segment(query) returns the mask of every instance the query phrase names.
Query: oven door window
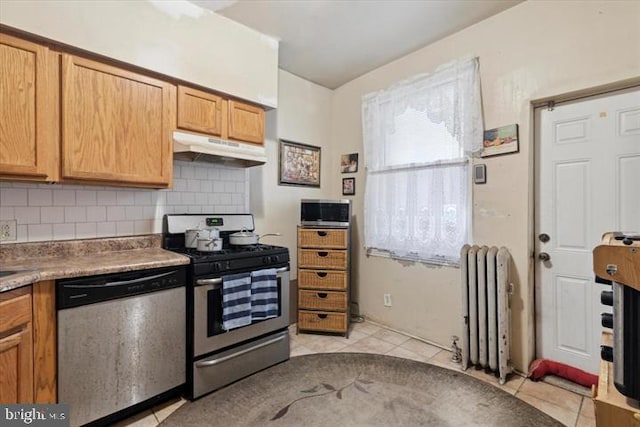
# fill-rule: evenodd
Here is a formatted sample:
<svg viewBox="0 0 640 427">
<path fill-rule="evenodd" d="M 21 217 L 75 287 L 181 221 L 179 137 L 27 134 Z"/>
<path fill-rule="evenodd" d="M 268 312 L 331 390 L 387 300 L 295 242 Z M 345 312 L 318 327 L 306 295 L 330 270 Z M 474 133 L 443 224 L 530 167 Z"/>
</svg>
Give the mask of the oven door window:
<svg viewBox="0 0 640 427">
<path fill-rule="evenodd" d="M 210 337 L 227 332 L 223 327 L 223 323 L 222 319 L 223 315 L 222 306 L 222 287 L 217 287 L 207 291 L 207 337 Z M 278 317 L 282 316 L 282 294 L 281 277 L 278 275 L 277 280 L 278 306 Z M 252 324 L 255 324 L 269 319 L 253 321 Z M 237 329 L 232 329 L 231 332 L 232 332 Z M 250 326 L 248 324 L 245 328 Z"/>
</svg>

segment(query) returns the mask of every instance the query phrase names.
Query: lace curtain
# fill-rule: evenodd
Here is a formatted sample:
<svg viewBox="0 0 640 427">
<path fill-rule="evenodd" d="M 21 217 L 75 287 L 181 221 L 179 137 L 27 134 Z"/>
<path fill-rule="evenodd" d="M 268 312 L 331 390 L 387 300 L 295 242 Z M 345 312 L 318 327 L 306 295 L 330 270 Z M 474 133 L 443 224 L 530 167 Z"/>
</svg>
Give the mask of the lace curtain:
<svg viewBox="0 0 640 427">
<path fill-rule="evenodd" d="M 469 157 L 482 149 L 482 116 L 478 59 L 474 58 L 447 64 L 438 68 L 433 74 L 416 76 L 387 89 L 363 96 L 362 110 L 366 173 L 365 204 L 365 246 L 369 249 L 385 251 L 394 257 L 414 259 L 441 264 L 458 264 L 460 247 L 469 240 L 471 219 Z"/>
</svg>

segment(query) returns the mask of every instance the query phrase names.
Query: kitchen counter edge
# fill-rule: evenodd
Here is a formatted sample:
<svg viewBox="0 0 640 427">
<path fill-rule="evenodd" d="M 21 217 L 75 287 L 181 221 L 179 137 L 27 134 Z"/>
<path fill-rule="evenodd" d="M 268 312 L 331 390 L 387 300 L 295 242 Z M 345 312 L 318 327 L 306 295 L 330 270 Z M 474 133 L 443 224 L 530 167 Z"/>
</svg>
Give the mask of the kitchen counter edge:
<svg viewBox="0 0 640 427">
<path fill-rule="evenodd" d="M 0 279 L 0 293 L 6 292 L 41 281 L 80 277 L 165 267 L 190 264 L 190 259 L 186 256 L 159 248 L 144 248 L 93 254 L 77 257 L 51 257 L 17 261 L 8 269 L 20 271 L 18 273 Z M 95 255 L 100 255 L 100 259 L 96 259 Z"/>
</svg>

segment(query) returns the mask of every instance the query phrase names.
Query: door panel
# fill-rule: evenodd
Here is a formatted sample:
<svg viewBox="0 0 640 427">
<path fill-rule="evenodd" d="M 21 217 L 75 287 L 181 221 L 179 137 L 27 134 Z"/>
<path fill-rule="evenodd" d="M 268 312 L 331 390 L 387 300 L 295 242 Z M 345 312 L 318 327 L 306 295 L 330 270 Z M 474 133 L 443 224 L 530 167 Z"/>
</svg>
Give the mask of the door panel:
<svg viewBox="0 0 640 427">
<path fill-rule="evenodd" d="M 63 131 L 63 177 L 67 179 L 106 181 L 163 187 L 170 183 L 172 164 L 172 131 L 175 126 L 175 87 L 168 83 L 93 61 L 68 55 L 63 55 L 63 97 L 62 101 Z"/>
<path fill-rule="evenodd" d="M 619 187 L 617 217 L 618 229 L 625 231 L 640 231 L 640 227 L 638 219 L 640 215 L 640 200 L 638 186 L 640 182 L 640 154 L 633 156 L 623 156 L 618 159 L 618 173 L 616 174 L 619 183 Z"/>
<path fill-rule="evenodd" d="M 592 267 L 592 251 L 606 231 L 640 231 L 640 137 L 640 125 L 637 113 L 640 109 L 640 89 L 638 88 L 556 106 L 552 111 L 542 108 L 536 110 L 536 236 L 546 232 L 551 238 L 546 244 L 536 239 L 536 254 L 547 252 L 551 260 L 543 262 L 536 257 L 536 287 L 537 349 L 538 357 L 559 361 L 593 373 L 598 373 L 600 334 L 600 313 L 612 311 L 600 304 L 600 293 L 607 286 L 594 283 Z"/>
<path fill-rule="evenodd" d="M 223 108 L 224 101 L 222 97 L 213 94 L 182 86 L 178 86 L 178 120 L 177 124 L 180 128 L 192 131 L 205 133 L 211 135 L 225 138 L 223 131 L 226 127 L 226 112 Z M 225 122 L 223 127 L 223 118 Z"/>
<path fill-rule="evenodd" d="M 57 177 L 57 122 L 55 95 L 58 86 L 56 81 L 55 56 L 46 47 L 4 34 L 0 34 L 0 175 L 40 181 L 55 181 Z"/>
<path fill-rule="evenodd" d="M 264 141 L 264 109 L 240 102 L 228 100 L 229 112 L 229 124 L 228 135 L 230 139 L 238 140 L 262 144 Z"/>
</svg>

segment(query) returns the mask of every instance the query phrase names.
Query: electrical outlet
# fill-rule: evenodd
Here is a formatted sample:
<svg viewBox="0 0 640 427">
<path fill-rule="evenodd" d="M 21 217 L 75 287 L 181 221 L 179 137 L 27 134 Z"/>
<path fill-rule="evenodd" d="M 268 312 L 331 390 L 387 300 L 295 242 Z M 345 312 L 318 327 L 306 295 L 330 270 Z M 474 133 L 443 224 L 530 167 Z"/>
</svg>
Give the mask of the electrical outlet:
<svg viewBox="0 0 640 427">
<path fill-rule="evenodd" d="M 384 306 L 389 307 L 393 306 L 392 305 L 391 294 L 384 294 Z"/>
<path fill-rule="evenodd" d="M 16 220 L 2 220 L 0 223 L 0 241 L 13 241 L 17 240 L 17 224 Z"/>
</svg>

